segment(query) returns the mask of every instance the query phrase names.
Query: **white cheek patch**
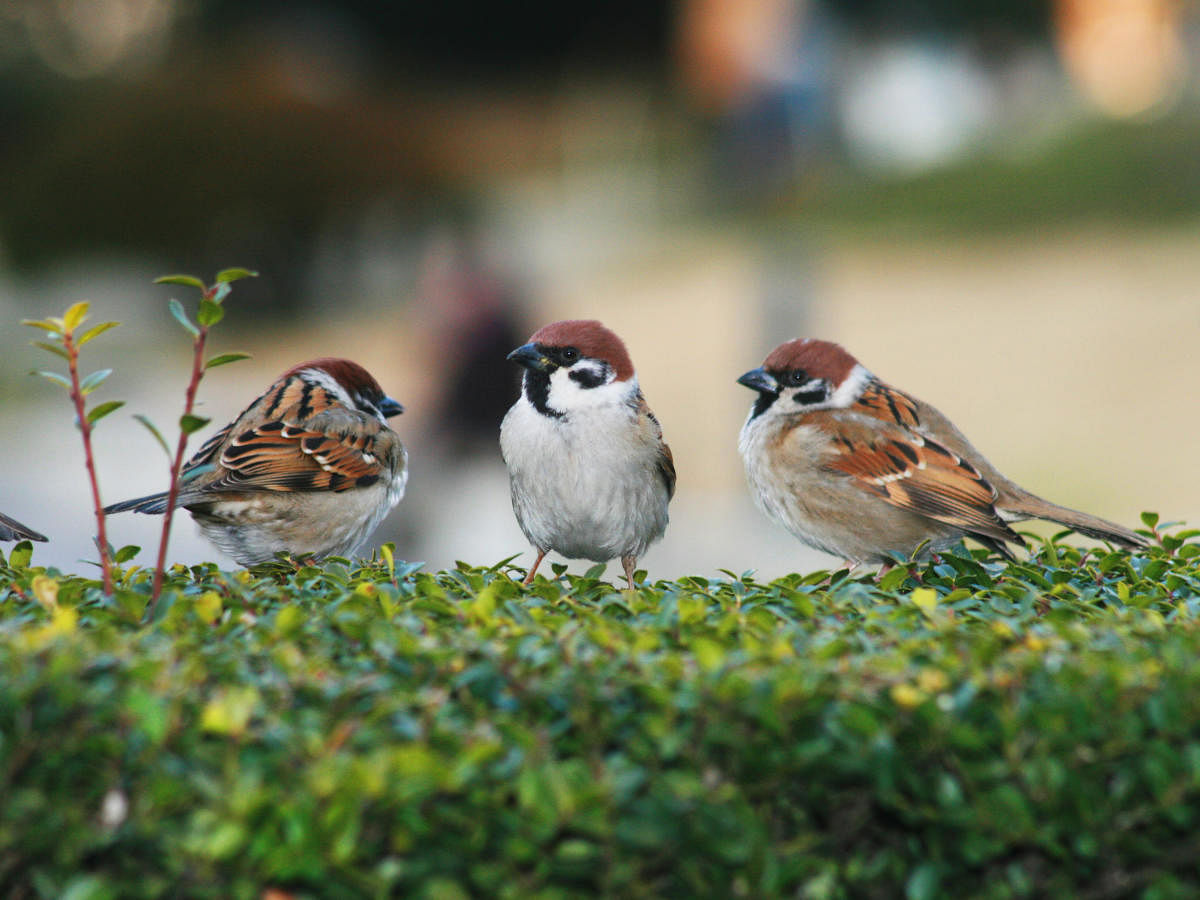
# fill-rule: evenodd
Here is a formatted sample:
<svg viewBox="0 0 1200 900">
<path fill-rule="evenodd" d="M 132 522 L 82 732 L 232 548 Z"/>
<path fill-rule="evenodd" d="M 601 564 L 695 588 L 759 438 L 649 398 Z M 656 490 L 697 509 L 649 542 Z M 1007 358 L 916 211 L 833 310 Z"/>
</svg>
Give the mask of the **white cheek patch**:
<svg viewBox="0 0 1200 900">
<path fill-rule="evenodd" d="M 623 382 L 616 382 L 614 372 L 608 367 L 592 361 L 584 361 L 568 369 L 558 368 L 551 374 L 547 404 L 551 409 L 565 412 L 624 403 L 632 385 L 632 390 L 636 391 L 636 378 Z M 571 377 L 572 372 L 583 372 L 583 381 Z"/>
<path fill-rule="evenodd" d="M 833 408 L 848 408 L 854 403 L 873 376 L 871 372 L 860 364 L 856 364 L 841 384 L 833 393 L 827 402 L 827 406 Z"/>
</svg>

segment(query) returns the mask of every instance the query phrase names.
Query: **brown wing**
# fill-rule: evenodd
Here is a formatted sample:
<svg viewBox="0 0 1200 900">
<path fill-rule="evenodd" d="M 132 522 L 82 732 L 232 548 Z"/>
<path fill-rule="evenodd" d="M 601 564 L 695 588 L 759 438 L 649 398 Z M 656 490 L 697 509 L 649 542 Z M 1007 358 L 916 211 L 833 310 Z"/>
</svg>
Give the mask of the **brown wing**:
<svg viewBox="0 0 1200 900">
<path fill-rule="evenodd" d="M 384 475 L 395 445 L 395 435 L 375 418 L 345 407 L 322 387 L 292 376 L 269 390 L 237 421 L 207 443 L 192 461 L 201 466 L 214 460 L 202 458 L 207 447 L 210 458 L 218 446 L 221 450 L 215 461 L 221 474 L 202 487 L 205 492 L 237 490 L 299 491 L 342 490 L 372 485 Z M 261 422 L 249 428 L 247 420 Z"/>
<path fill-rule="evenodd" d="M 827 411 L 806 416 L 806 422 L 822 428 L 830 437 L 834 455 L 824 464 L 828 470 L 851 478 L 861 488 L 879 496 L 894 505 L 960 528 L 965 532 L 1017 543 L 1021 540 L 1007 525 L 995 510 L 996 490 L 971 463 L 935 441 L 909 429 L 885 423 L 864 422 L 853 414 Z"/>
<path fill-rule="evenodd" d="M 918 428 L 922 424 L 919 419 L 917 401 L 908 395 L 873 378 L 863 390 L 851 409 L 862 414 L 907 428 Z"/>
<path fill-rule="evenodd" d="M 662 430 L 660 424 L 643 397 L 640 392 L 636 396 L 636 407 L 640 427 L 649 432 L 658 445 L 657 470 L 667 489 L 669 500 L 673 498 L 676 486 L 676 472 L 673 459 L 673 455 L 669 447 L 662 439 Z"/>
</svg>

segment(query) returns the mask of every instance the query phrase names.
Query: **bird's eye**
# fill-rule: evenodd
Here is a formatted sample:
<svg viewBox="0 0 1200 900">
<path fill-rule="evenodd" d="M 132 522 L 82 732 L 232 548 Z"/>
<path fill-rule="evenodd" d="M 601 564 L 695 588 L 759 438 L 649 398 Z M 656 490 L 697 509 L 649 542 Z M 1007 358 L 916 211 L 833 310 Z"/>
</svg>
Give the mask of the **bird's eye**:
<svg viewBox="0 0 1200 900">
<path fill-rule="evenodd" d="M 572 363 L 576 361 L 580 358 L 580 354 L 577 348 L 573 347 L 566 347 L 561 352 L 561 356 L 564 361 L 568 363 Z"/>
<path fill-rule="evenodd" d="M 800 386 L 808 381 L 808 374 L 802 370 L 793 370 L 789 373 L 788 380 L 789 385 L 794 386 Z"/>
</svg>

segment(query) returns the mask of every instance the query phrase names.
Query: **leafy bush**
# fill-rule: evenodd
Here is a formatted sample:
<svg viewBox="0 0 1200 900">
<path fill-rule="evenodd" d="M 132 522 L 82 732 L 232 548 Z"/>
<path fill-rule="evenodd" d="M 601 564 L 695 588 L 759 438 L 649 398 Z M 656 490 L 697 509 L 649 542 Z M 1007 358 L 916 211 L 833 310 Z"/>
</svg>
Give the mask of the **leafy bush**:
<svg viewBox="0 0 1200 900">
<path fill-rule="evenodd" d="M 1185 897 L 1200 892 L 1200 547 L 1192 531 L 1159 537 L 1145 553 L 1082 551 L 1048 540 L 1025 562 L 1001 564 L 964 551 L 876 576 L 821 572 L 760 584 L 747 575 L 662 581 L 637 592 L 619 591 L 592 573 L 520 586 L 506 565 L 428 573 L 385 559 L 315 568 L 223 572 L 211 565 L 171 569 L 154 622 L 141 624 L 153 574 L 118 552 L 111 597 L 95 581 L 29 565 L 29 545 L 17 545 L 0 571 L 0 878 L 7 897 L 512 897 Z"/>
</svg>

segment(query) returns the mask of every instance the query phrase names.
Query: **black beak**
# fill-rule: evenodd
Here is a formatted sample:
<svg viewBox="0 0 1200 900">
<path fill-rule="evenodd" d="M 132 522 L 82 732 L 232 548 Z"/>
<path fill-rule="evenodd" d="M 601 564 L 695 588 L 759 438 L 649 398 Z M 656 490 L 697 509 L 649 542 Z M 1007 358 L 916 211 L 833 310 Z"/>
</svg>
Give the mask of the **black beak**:
<svg viewBox="0 0 1200 900">
<path fill-rule="evenodd" d="M 506 358 L 532 371 L 547 372 L 551 371 L 555 366 L 533 343 L 527 343 L 509 353 Z"/>
<path fill-rule="evenodd" d="M 404 407 L 397 401 L 389 397 L 384 397 L 382 401 L 378 406 L 379 410 L 386 419 L 404 413 Z"/>
<path fill-rule="evenodd" d="M 761 393 L 778 394 L 780 390 L 777 380 L 764 369 L 760 367 L 747 372 L 737 379 L 737 383 Z"/>
</svg>

